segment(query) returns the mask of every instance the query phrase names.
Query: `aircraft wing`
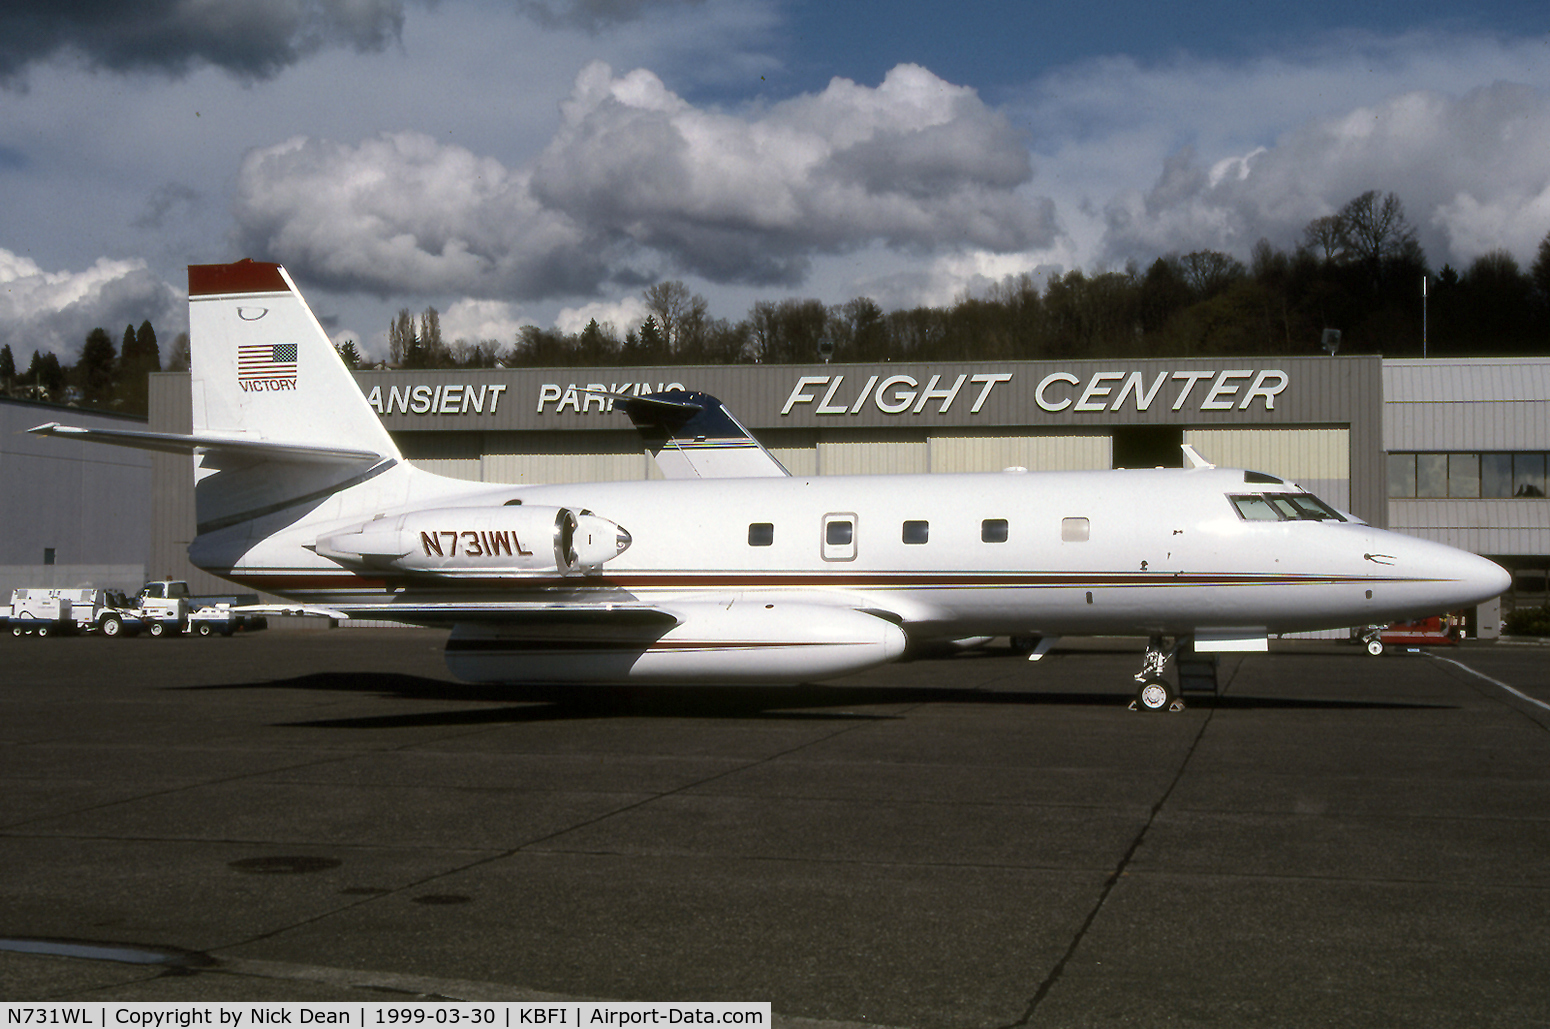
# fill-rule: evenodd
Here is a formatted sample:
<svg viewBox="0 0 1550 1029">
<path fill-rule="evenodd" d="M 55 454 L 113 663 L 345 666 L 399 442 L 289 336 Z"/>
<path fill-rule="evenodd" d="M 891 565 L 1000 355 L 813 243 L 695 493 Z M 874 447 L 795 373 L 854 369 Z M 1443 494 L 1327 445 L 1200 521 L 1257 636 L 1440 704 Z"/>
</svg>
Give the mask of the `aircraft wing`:
<svg viewBox="0 0 1550 1029">
<path fill-rule="evenodd" d="M 529 603 L 502 601 L 476 602 L 409 601 L 371 605 L 349 604 L 342 614 L 350 618 L 398 620 L 418 624 L 443 626 L 472 623 L 546 635 L 586 637 L 601 630 L 634 630 L 664 632 L 681 623 L 680 617 L 658 606 L 644 603 L 596 602 L 573 602 Z"/>
<path fill-rule="evenodd" d="M 253 458 L 270 458 L 319 463 L 361 463 L 381 460 L 383 456 L 371 451 L 335 448 L 311 444 L 225 437 L 208 434 L 186 434 L 117 429 L 75 427 L 51 422 L 26 430 L 31 434 L 100 443 L 173 454 L 191 454 L 197 452 L 227 452 Z"/>
<path fill-rule="evenodd" d="M 831 677 L 880 665 L 902 656 L 907 640 L 901 625 L 877 613 L 803 600 L 723 594 L 660 603 L 454 604 L 414 604 L 414 620 L 454 625 L 446 649 L 448 665 L 455 675 L 473 681 L 621 682 L 632 681 L 693 682 L 797 682 Z M 350 608 L 358 616 L 407 617 L 400 605 L 384 604 L 375 611 Z"/>
<path fill-rule="evenodd" d="M 630 418 L 666 479 L 784 477 L 791 473 L 714 397 L 702 392 L 671 390 L 642 396 L 605 393 L 616 409 L 622 409 Z"/>
</svg>

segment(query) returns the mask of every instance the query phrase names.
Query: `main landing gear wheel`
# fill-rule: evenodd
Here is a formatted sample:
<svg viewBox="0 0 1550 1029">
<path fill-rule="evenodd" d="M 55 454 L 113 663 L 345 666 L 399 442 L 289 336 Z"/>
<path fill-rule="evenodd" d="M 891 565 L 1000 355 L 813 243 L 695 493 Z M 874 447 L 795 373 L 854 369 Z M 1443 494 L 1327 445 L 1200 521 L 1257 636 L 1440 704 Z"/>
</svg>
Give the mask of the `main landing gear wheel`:
<svg viewBox="0 0 1550 1029">
<path fill-rule="evenodd" d="M 1174 687 L 1164 679 L 1150 679 L 1140 684 L 1134 705 L 1136 710 L 1157 712 L 1168 711 L 1182 711 L 1184 706 Z"/>
<path fill-rule="evenodd" d="M 1372 656 L 1376 657 L 1381 655 L 1384 651 L 1384 645 L 1381 639 L 1370 639 L 1366 644 L 1367 652 Z"/>
<path fill-rule="evenodd" d="M 1163 675 L 1167 665 L 1176 655 L 1177 645 L 1169 647 L 1163 637 L 1153 637 L 1149 640 L 1144 656 L 1142 670 L 1135 675 L 1134 679 L 1139 685 L 1135 699 L 1129 706 L 1132 711 L 1178 712 L 1184 710 L 1184 703 L 1178 690 Z"/>
</svg>

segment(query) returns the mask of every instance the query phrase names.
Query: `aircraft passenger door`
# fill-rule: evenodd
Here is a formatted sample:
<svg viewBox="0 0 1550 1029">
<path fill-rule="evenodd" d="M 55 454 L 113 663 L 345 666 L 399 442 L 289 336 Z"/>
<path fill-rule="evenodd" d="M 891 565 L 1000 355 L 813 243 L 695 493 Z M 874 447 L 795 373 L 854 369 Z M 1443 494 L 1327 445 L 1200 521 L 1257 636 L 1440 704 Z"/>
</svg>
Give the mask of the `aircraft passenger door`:
<svg viewBox="0 0 1550 1029">
<path fill-rule="evenodd" d="M 857 518 L 854 513 L 831 513 L 823 515 L 822 534 L 822 558 L 827 561 L 847 561 L 855 559 L 857 552 L 856 536 Z"/>
</svg>

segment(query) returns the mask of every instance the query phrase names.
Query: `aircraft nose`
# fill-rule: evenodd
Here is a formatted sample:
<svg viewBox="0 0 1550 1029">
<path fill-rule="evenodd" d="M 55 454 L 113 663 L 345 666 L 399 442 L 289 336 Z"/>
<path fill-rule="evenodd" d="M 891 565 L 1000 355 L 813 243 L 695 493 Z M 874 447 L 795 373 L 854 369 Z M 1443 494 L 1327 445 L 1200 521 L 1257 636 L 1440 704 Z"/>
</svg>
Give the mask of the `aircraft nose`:
<svg viewBox="0 0 1550 1029">
<path fill-rule="evenodd" d="M 1476 577 L 1483 591 L 1480 600 L 1487 600 L 1505 593 L 1512 585 L 1511 573 L 1494 562 L 1482 557 L 1475 557 L 1477 568 Z"/>
<path fill-rule="evenodd" d="M 1395 570 L 1431 584 L 1436 591 L 1439 609 L 1455 610 L 1474 605 L 1498 596 L 1512 586 L 1510 573 L 1494 562 L 1469 552 L 1439 543 L 1410 537 L 1401 537 L 1403 542 L 1392 548 L 1396 553 Z"/>
</svg>

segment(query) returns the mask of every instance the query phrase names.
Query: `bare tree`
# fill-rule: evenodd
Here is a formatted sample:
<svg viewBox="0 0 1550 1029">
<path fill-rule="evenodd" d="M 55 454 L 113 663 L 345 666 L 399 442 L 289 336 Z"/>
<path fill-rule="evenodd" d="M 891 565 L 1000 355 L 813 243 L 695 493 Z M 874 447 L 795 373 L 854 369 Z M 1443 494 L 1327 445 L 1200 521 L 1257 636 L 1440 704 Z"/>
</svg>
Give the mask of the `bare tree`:
<svg viewBox="0 0 1550 1029">
<path fill-rule="evenodd" d="M 1310 221 L 1303 231 L 1303 247 L 1317 256 L 1325 264 L 1338 262 L 1344 255 L 1347 248 L 1347 243 L 1343 221 L 1339 215 L 1328 215 Z"/>
<path fill-rule="evenodd" d="M 1370 190 L 1351 200 L 1342 208 L 1338 215 L 1346 244 L 1353 258 L 1376 266 L 1395 259 L 1409 259 L 1420 255 L 1414 227 L 1406 219 L 1402 203 L 1394 193 L 1379 194 L 1377 190 Z"/>
<path fill-rule="evenodd" d="M 1199 299 L 1208 299 L 1224 291 L 1235 282 L 1244 278 L 1248 272 L 1241 262 L 1227 254 L 1218 251 L 1204 250 L 1192 252 L 1179 258 L 1180 270 L 1184 279 Z"/>
<path fill-rule="evenodd" d="M 389 335 L 389 363 L 396 367 L 401 367 L 412 354 L 418 343 L 413 315 L 404 307 L 390 324 Z"/>
<path fill-rule="evenodd" d="M 707 322 L 708 303 L 703 296 L 691 293 L 682 281 L 672 280 L 655 284 L 643 291 L 643 297 L 660 333 L 663 345 L 670 354 L 686 349 L 695 350 L 701 341 Z"/>
<path fill-rule="evenodd" d="M 420 317 L 419 345 L 422 351 L 421 360 L 426 367 L 445 367 L 451 363 L 452 358 L 443 340 L 439 320 L 439 313 L 434 306 L 429 306 Z"/>
<path fill-rule="evenodd" d="M 1531 266 L 1529 274 L 1533 285 L 1536 298 L 1542 309 L 1550 309 L 1550 233 L 1538 245 L 1536 257 Z"/>
</svg>

